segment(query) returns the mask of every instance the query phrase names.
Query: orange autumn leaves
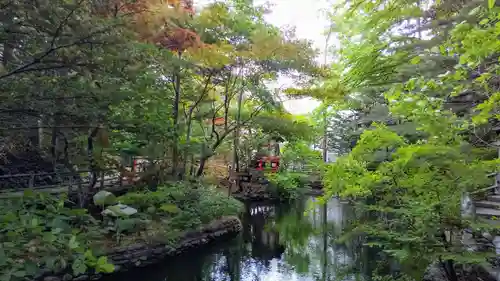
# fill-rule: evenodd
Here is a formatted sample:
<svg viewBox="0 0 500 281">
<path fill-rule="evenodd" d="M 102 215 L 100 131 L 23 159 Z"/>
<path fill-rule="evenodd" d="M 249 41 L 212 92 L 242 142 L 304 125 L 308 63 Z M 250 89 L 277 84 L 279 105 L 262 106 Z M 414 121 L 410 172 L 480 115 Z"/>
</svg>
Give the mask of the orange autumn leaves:
<svg viewBox="0 0 500 281">
<path fill-rule="evenodd" d="M 152 38 L 154 43 L 175 52 L 182 52 L 187 49 L 199 46 L 201 46 L 201 42 L 199 36 L 195 32 L 188 29 L 181 28 L 177 27 L 167 28 L 162 31 Z"/>
<path fill-rule="evenodd" d="M 194 14 L 193 2 L 190 0 L 171 0 L 167 1 L 155 0 L 142 0 L 148 2 L 148 10 L 138 15 L 135 23 L 140 36 L 142 40 L 161 46 L 175 52 L 182 52 L 187 49 L 196 46 L 200 44 L 199 36 L 193 31 L 183 27 L 186 23 Z"/>
<path fill-rule="evenodd" d="M 192 0 L 109 0 L 104 11 L 101 6 L 99 14 L 107 17 L 112 16 L 116 17 L 125 16 L 128 27 L 133 30 L 141 41 L 152 43 L 175 52 L 181 52 L 189 48 L 199 46 L 200 42 L 199 36 L 193 31 L 182 27 L 195 13 Z"/>
</svg>

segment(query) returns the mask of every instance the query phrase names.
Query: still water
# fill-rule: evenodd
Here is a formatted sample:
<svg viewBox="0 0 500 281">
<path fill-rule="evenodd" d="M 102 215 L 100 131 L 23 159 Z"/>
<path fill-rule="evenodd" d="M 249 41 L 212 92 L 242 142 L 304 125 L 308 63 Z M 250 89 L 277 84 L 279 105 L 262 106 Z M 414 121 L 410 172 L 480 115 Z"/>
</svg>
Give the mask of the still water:
<svg viewBox="0 0 500 281">
<path fill-rule="evenodd" d="M 339 237 L 351 216 L 350 206 L 332 198 L 326 205 L 317 205 L 315 197 L 308 197 L 289 205 L 251 204 L 246 206 L 246 212 L 242 219 L 244 228 L 242 234 L 232 240 L 219 243 L 207 249 L 195 251 L 166 261 L 159 265 L 112 276 L 109 280 L 117 281 L 268 281 L 357 280 L 370 270 L 370 260 L 366 257 L 373 256 L 357 241 L 339 242 Z"/>
</svg>

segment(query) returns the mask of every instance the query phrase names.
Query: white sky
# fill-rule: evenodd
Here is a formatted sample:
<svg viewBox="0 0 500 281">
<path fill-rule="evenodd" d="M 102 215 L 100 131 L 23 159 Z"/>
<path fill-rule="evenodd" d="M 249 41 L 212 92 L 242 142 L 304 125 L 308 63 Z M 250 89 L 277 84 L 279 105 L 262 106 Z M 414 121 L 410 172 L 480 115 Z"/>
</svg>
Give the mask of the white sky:
<svg viewBox="0 0 500 281">
<path fill-rule="evenodd" d="M 279 27 L 292 26 L 296 28 L 296 35 L 300 38 L 312 40 L 315 47 L 323 52 L 325 45 L 326 36 L 323 34 L 329 23 L 324 11 L 330 7 L 332 0 L 254 0 L 255 4 L 259 5 L 268 2 L 272 4 L 272 12 L 265 17 L 268 22 Z M 309 98 L 285 101 L 284 105 L 287 110 L 293 114 L 305 114 L 310 112 L 319 105 L 319 102 Z M 284 89 L 294 85 L 294 81 L 286 76 L 279 79 L 274 87 Z M 209 0 L 195 0 L 195 4 L 201 5 L 213 1 Z M 318 63 L 323 63 L 323 55 L 320 55 L 317 60 Z"/>
<path fill-rule="evenodd" d="M 266 20 L 274 25 L 281 27 L 286 26 L 295 26 L 297 37 L 312 40 L 315 48 L 317 48 L 322 52 L 324 51 L 326 36 L 323 34 L 329 23 L 324 12 L 329 6 L 329 0 L 268 0 L 273 5 L 271 14 L 266 15 Z M 294 114 L 305 114 L 310 112 L 319 105 L 319 102 L 309 98 L 285 101 L 284 105 L 287 110 Z M 277 88 L 285 88 L 289 86 L 293 86 L 293 80 L 288 78 L 283 77 L 277 81 Z M 323 55 L 320 55 L 317 60 L 318 63 L 323 63 Z M 266 0 L 255 0 L 255 4 L 265 3 Z"/>
</svg>

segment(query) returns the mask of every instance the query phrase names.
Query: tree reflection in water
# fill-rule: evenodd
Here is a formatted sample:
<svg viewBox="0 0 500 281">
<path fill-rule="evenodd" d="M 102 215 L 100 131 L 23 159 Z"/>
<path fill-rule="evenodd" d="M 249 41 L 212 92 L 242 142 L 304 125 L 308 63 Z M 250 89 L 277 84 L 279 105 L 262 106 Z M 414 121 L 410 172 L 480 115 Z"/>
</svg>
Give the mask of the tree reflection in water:
<svg viewBox="0 0 500 281">
<path fill-rule="evenodd" d="M 336 199 L 332 199 L 325 205 L 317 205 L 312 197 L 288 205 L 254 204 L 247 205 L 247 210 L 242 220 L 244 226 L 242 234 L 231 241 L 223 242 L 208 249 L 195 251 L 173 259 L 167 260 L 161 265 L 106 278 L 111 281 L 258 281 L 302 281 L 355 280 L 362 276 L 369 276 L 372 253 L 363 248 L 359 239 L 339 242 L 339 238 L 351 215 L 349 206 L 340 202 Z"/>
</svg>

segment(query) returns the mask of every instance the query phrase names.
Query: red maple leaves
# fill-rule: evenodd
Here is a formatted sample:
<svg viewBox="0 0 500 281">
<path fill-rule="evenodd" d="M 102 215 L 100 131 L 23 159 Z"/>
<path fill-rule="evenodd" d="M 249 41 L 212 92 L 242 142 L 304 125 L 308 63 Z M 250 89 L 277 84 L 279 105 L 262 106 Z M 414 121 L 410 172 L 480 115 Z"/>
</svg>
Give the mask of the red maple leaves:
<svg viewBox="0 0 500 281">
<path fill-rule="evenodd" d="M 132 25 L 139 35 L 140 40 L 146 41 L 168 49 L 174 52 L 182 52 L 189 48 L 201 46 L 200 37 L 193 31 L 189 29 L 180 27 L 172 22 L 172 18 L 169 18 L 169 13 L 173 12 L 182 15 L 183 13 L 189 17 L 194 16 L 195 12 L 192 0 L 138 0 L 134 1 L 124 0 L 113 0 L 115 6 L 118 5 L 121 13 L 128 13 L 133 15 Z M 171 11 L 163 15 L 161 11 L 167 11 Z"/>
<path fill-rule="evenodd" d="M 201 45 L 200 37 L 194 31 L 187 29 L 176 27 L 174 28 L 170 28 L 160 33 L 153 39 L 156 44 L 176 52 L 182 52 L 189 48 L 196 47 Z"/>
</svg>

